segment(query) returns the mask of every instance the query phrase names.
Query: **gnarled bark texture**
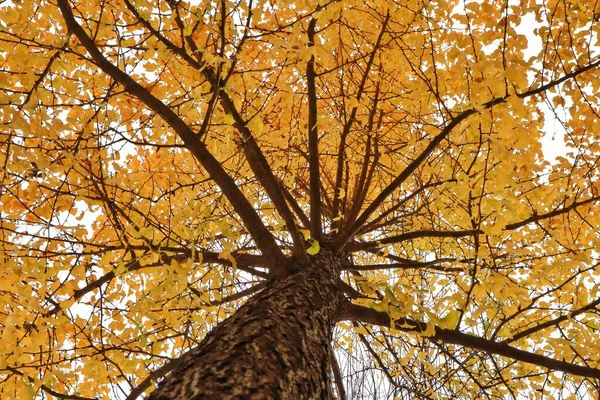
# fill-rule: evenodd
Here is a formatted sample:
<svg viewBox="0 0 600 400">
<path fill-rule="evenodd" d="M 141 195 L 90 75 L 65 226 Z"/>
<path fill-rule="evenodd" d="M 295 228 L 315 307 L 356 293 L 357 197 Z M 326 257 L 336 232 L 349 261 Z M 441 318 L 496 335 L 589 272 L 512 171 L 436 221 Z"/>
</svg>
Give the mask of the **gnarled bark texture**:
<svg viewBox="0 0 600 400">
<path fill-rule="evenodd" d="M 329 376 L 330 342 L 342 299 L 337 283 L 340 264 L 339 258 L 324 251 L 298 272 L 274 281 L 240 308 L 234 315 L 222 322 L 209 333 L 199 346 L 188 354 L 177 369 L 150 395 L 149 400 L 218 399 L 330 399 Z"/>
</svg>

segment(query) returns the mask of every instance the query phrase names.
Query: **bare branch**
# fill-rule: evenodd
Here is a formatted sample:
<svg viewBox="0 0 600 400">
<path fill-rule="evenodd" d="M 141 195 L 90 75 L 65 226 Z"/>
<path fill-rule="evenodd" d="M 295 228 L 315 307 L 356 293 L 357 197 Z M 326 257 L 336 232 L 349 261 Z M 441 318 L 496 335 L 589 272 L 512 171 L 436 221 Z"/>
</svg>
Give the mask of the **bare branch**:
<svg viewBox="0 0 600 400">
<path fill-rule="evenodd" d="M 346 400 L 347 398 L 343 382 L 343 377 L 340 370 L 339 364 L 335 355 L 333 348 L 330 355 L 331 361 L 331 365 L 334 377 L 335 386 L 337 390 L 338 398 L 340 400 Z"/>
</svg>

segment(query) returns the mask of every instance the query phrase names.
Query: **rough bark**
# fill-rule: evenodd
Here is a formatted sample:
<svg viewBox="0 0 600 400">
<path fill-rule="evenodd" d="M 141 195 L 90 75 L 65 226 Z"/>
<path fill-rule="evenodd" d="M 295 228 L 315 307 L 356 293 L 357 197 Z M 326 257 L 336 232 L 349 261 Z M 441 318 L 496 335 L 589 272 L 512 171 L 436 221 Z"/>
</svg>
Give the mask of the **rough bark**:
<svg viewBox="0 0 600 400">
<path fill-rule="evenodd" d="M 323 251 L 298 272 L 269 283 L 265 289 L 253 297 L 232 316 L 222 322 L 210 332 L 197 348 L 190 352 L 175 371 L 150 395 L 149 400 L 218 399 L 330 399 L 329 367 L 332 333 L 343 296 L 336 284 L 341 263 L 338 257 Z"/>
</svg>

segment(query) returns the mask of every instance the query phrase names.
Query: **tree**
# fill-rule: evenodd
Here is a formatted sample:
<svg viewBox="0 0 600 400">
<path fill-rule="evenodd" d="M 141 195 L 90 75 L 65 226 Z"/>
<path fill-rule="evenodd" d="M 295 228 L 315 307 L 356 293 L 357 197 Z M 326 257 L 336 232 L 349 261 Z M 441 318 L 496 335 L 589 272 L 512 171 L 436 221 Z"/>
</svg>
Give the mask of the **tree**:
<svg viewBox="0 0 600 400">
<path fill-rule="evenodd" d="M 21 0 L 0 6 L 0 155 L 1 325 L 0 390 L 1 398 L 138 398 L 153 391 L 150 399 L 217 398 L 596 398 L 600 393 L 600 329 L 598 185 L 600 159 L 598 45 L 600 5 L 590 1 L 446 2 L 415 0 L 274 2 L 269 0 L 212 1 L 130 0 L 90 2 Z M 548 146 L 558 146 L 558 154 L 547 153 Z"/>
</svg>

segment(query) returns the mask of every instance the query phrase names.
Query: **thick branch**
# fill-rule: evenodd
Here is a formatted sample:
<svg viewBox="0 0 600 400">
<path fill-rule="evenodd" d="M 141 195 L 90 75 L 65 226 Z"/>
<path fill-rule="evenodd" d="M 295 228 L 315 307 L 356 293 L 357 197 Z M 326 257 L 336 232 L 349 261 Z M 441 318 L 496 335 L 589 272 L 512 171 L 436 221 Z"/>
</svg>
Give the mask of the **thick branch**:
<svg viewBox="0 0 600 400">
<path fill-rule="evenodd" d="M 165 120 L 178 135 L 188 149 L 206 170 L 228 199 L 242 220 L 261 252 L 272 260 L 270 264 L 274 275 L 282 274 L 286 264 L 286 258 L 277 244 L 273 236 L 267 229 L 254 208 L 240 190 L 235 182 L 227 173 L 219 162 L 208 150 L 195 133 L 174 111 L 128 75 L 105 58 L 93 41 L 75 19 L 67 0 L 58 0 L 58 4 L 69 30 L 75 34 L 91 56 L 98 67 L 116 81 L 125 87 L 127 91 L 140 100 Z"/>
<path fill-rule="evenodd" d="M 497 342 L 457 331 L 435 327 L 435 334 L 427 339 L 434 341 L 438 341 L 448 344 L 454 344 L 509 358 L 514 360 L 531 364 L 554 371 L 558 371 L 574 375 L 600 379 L 600 370 L 553 359 L 548 357 L 512 347 L 505 343 Z M 369 308 L 352 304 L 347 302 L 340 319 L 367 323 L 389 328 L 392 321 L 387 313 L 382 312 Z M 402 331 L 420 333 L 426 330 L 428 324 L 403 318 L 394 321 L 395 328 Z"/>
<path fill-rule="evenodd" d="M 320 185 L 321 178 L 319 168 L 318 131 L 318 118 L 315 74 L 315 58 L 312 54 L 307 64 L 307 69 L 306 76 L 307 80 L 308 102 L 308 131 L 309 153 L 310 205 L 310 228 L 312 236 L 317 240 L 321 240 L 322 233 L 321 220 L 321 208 Z M 308 47 L 314 47 L 315 31 L 316 19 L 312 18 L 308 27 Z"/>
<path fill-rule="evenodd" d="M 376 162 L 370 163 L 371 153 L 371 140 L 370 129 L 367 129 L 367 135 L 363 160 L 359 175 L 355 182 L 355 184 L 350 204 L 351 204 L 350 209 L 347 213 L 347 218 L 345 223 L 350 224 L 354 218 L 358 215 L 361 205 L 361 199 L 365 198 L 368 187 L 365 184 L 368 173 L 372 173 L 376 167 L 377 163 Z M 375 99 L 377 102 L 378 91 L 375 92 Z M 371 115 L 372 115 L 376 107 L 374 106 Z M 376 143 L 375 139 L 374 143 Z"/>
<path fill-rule="evenodd" d="M 405 233 L 384 238 L 376 241 L 360 242 L 349 243 L 345 248 L 350 251 L 370 250 L 378 248 L 383 245 L 399 243 L 405 241 L 419 238 L 430 237 L 445 237 L 456 238 L 484 234 L 482 230 L 448 231 L 423 230 Z M 502 229 L 507 230 L 514 230 L 529 224 L 534 223 L 570 212 L 580 206 L 592 203 L 596 201 L 600 200 L 600 196 L 584 200 L 579 202 L 575 202 L 568 206 L 543 214 L 535 214 L 531 217 L 515 223 L 508 224 Z"/>
<path fill-rule="evenodd" d="M 183 58 L 188 64 L 199 71 L 211 85 L 214 95 L 218 97 L 224 111 L 232 116 L 234 121 L 233 125 L 239 132 L 243 140 L 243 150 L 249 165 L 268 195 L 279 214 L 285 222 L 293 242 L 293 252 L 302 262 L 307 262 L 307 257 L 304 248 L 304 242 L 296 224 L 294 217 L 287 205 L 283 191 L 269 164 L 248 127 L 247 123 L 241 115 L 228 93 L 223 89 L 226 82 L 221 79 L 221 63 L 216 71 L 205 63 L 193 59 L 181 48 L 177 46 L 153 28 L 151 24 L 140 16 L 132 5 L 127 5 L 136 17 L 152 34 L 172 51 Z M 190 36 L 186 36 L 186 41 L 194 53 L 201 57 L 202 53 Z M 221 1 L 221 30 L 224 31 L 224 27 L 226 15 L 225 2 Z M 185 25 L 177 15 L 176 21 L 181 30 L 185 29 Z M 251 9 L 247 18 L 251 18 Z M 224 50 L 222 50 L 220 56 L 223 56 Z"/>
<path fill-rule="evenodd" d="M 233 101 L 226 92 L 220 89 L 217 76 L 209 68 L 205 67 L 202 72 L 210 83 L 213 85 L 213 90 L 219 90 L 219 98 L 224 111 L 231 115 L 234 120 L 234 127 L 240 132 L 244 142 L 243 149 L 249 164 L 252 170 L 265 190 L 279 214 L 285 222 L 293 242 L 294 254 L 300 259 L 306 261 L 307 260 L 302 238 L 293 215 L 288 206 L 284 195 L 279 184 L 272 171 L 269 164 L 242 117 L 236 108 Z"/>
<path fill-rule="evenodd" d="M 422 262 L 409 260 L 401 263 L 375 264 L 362 265 L 348 264 L 342 264 L 342 270 L 351 271 L 366 271 L 392 269 L 402 269 L 406 270 L 411 269 L 422 269 L 433 270 L 443 272 L 464 272 L 465 269 L 457 267 L 445 267 L 438 264 L 445 262 L 452 262 L 457 259 L 451 258 L 447 258 L 445 259 L 438 259 L 426 262 Z"/>
<path fill-rule="evenodd" d="M 290 205 L 304 227 L 308 229 L 310 227 L 310 223 L 309 219 L 302 209 L 295 200 L 292 195 L 284 185 L 280 182 L 280 187 L 282 191 L 285 198 Z"/>
<path fill-rule="evenodd" d="M 449 238 L 459 238 L 484 233 L 481 231 L 476 230 L 456 231 L 445 231 L 423 230 L 419 231 L 409 232 L 384 238 L 380 240 L 358 243 L 352 243 L 346 246 L 349 251 L 353 251 L 374 249 L 387 244 L 394 244 L 409 240 L 428 237 Z"/>
<path fill-rule="evenodd" d="M 250 296 L 264 289 L 267 283 L 264 281 L 246 289 L 240 291 L 231 295 L 224 297 L 219 300 L 212 301 L 207 304 L 213 306 L 217 306 L 239 300 L 245 297 Z M 201 293 L 194 289 L 190 287 L 193 291 L 200 299 Z"/>
<path fill-rule="evenodd" d="M 379 208 L 390 195 L 404 183 L 441 143 L 460 123 L 466 120 L 470 116 L 492 108 L 496 105 L 506 103 L 511 96 L 516 96 L 520 98 L 525 98 L 533 96 L 558 85 L 565 81 L 600 65 L 600 60 L 578 69 L 558 79 L 536 88 L 523 93 L 495 98 L 479 106 L 473 107 L 463 111 L 451 119 L 438 135 L 436 135 L 425 149 L 386 187 L 381 192 L 356 220 L 353 224 L 343 231 L 334 243 L 334 247 L 339 249 L 345 246 L 354 236 L 368 220 L 371 215 Z"/>
</svg>

